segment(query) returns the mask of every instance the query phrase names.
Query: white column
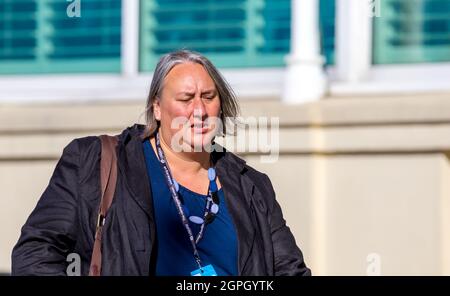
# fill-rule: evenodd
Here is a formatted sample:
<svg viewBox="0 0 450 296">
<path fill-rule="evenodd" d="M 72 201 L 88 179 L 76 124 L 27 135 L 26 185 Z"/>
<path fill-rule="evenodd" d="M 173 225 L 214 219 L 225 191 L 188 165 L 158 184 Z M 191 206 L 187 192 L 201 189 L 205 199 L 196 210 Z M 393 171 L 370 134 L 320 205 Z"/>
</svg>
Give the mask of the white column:
<svg viewBox="0 0 450 296">
<path fill-rule="evenodd" d="M 326 80 L 323 68 L 324 60 L 320 53 L 319 30 L 319 0 L 292 0 L 291 33 L 291 52 L 287 59 L 287 72 L 285 82 L 283 97 L 283 102 L 293 104 L 306 102 L 318 99 L 322 97 L 326 90 Z"/>
<path fill-rule="evenodd" d="M 122 36 L 121 51 L 121 55 L 122 75 L 128 77 L 132 77 L 138 75 L 139 61 L 139 0 L 122 0 L 122 7 L 121 32 Z"/>
<path fill-rule="evenodd" d="M 373 5 L 378 2 L 371 0 L 337 0 L 336 7 L 337 11 L 336 16 L 336 67 L 338 80 L 350 83 L 355 83 L 363 80 L 367 77 L 371 67 L 372 47 L 372 19 Z"/>
</svg>

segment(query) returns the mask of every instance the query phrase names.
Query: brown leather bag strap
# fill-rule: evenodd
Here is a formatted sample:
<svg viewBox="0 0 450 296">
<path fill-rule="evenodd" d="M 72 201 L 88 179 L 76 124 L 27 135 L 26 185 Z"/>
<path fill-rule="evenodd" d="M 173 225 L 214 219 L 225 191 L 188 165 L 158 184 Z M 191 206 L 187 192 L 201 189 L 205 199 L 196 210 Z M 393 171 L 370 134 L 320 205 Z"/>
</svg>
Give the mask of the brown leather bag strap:
<svg viewBox="0 0 450 296">
<path fill-rule="evenodd" d="M 93 250 L 91 260 L 89 274 L 91 276 L 101 276 L 101 265 L 102 257 L 101 250 L 102 228 L 105 222 L 108 210 L 111 205 L 114 195 L 117 178 L 117 161 L 116 148 L 118 140 L 118 136 L 113 136 L 101 135 L 100 138 L 102 147 L 101 156 L 101 167 L 100 171 L 101 183 L 101 188 L 102 192 L 97 221 Z"/>
</svg>

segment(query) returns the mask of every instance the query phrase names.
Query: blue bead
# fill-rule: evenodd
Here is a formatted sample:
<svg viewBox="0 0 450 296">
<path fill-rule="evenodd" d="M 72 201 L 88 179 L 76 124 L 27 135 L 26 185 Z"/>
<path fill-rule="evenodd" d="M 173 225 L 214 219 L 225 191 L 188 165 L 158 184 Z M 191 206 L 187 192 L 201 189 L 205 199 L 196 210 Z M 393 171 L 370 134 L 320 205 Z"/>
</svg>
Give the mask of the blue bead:
<svg viewBox="0 0 450 296">
<path fill-rule="evenodd" d="M 217 214 L 218 210 L 219 210 L 219 206 L 218 205 L 214 203 L 211 207 L 211 211 L 213 214 Z"/>
<path fill-rule="evenodd" d="M 203 219 L 197 216 L 191 216 L 190 215 L 189 220 L 192 222 L 196 224 L 203 224 L 204 220 L 203 222 Z"/>
<path fill-rule="evenodd" d="M 211 167 L 211 168 L 208 169 L 208 177 L 210 181 L 211 181 L 215 180 L 216 176 L 216 174 L 215 169 Z"/>
<path fill-rule="evenodd" d="M 176 180 L 173 179 L 174 186 L 177 193 L 179 190 L 179 185 Z"/>
</svg>

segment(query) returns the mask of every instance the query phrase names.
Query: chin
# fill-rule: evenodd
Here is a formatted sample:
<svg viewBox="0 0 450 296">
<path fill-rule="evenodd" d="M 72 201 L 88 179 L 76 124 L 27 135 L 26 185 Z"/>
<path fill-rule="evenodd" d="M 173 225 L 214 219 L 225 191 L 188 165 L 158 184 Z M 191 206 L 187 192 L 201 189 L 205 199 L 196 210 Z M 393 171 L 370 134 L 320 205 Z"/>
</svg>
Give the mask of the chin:
<svg viewBox="0 0 450 296">
<path fill-rule="evenodd" d="M 208 150 L 208 146 L 210 145 L 213 140 L 215 136 L 212 132 L 208 132 L 210 133 L 199 134 L 193 135 L 192 133 L 190 141 L 187 144 L 191 147 L 192 151 L 197 152 Z"/>
</svg>

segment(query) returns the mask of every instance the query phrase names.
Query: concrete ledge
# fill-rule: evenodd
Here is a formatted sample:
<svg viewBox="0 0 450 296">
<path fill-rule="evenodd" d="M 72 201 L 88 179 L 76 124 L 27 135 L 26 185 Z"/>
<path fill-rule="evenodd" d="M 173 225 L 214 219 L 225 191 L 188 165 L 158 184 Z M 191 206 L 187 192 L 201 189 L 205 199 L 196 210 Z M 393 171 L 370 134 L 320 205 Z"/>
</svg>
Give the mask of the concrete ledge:
<svg viewBox="0 0 450 296">
<path fill-rule="evenodd" d="M 120 129 L 140 120 L 145 120 L 143 111 L 145 107 L 143 102 L 131 104 L 114 103 L 104 104 L 97 103 L 89 104 L 50 104 L 4 105 L 0 107 L 0 133 L 17 133 L 52 132 L 79 131 L 88 131 L 119 128 Z"/>
<path fill-rule="evenodd" d="M 444 93 L 439 95 L 376 97 L 365 97 L 327 98 L 316 102 L 300 105 L 286 105 L 274 100 L 245 100 L 241 101 L 242 116 L 264 116 L 279 117 L 281 126 L 312 126 L 371 125 L 404 124 L 450 122 L 450 93 Z M 145 118 L 144 114 L 145 100 L 140 101 L 124 102 L 105 102 L 70 104 L 16 104 L 0 105 L 0 133 L 41 131 L 62 132 L 67 130 L 80 131 L 87 131 L 107 129 L 120 129 L 136 122 L 144 122 Z"/>
<path fill-rule="evenodd" d="M 258 116 L 267 115 L 280 117 L 280 125 L 311 126 L 364 125 L 397 124 L 402 124 L 436 122 L 450 122 L 450 92 L 438 95 L 417 96 L 367 97 L 328 98 L 308 104 L 291 106 L 272 101 L 268 102 L 245 102 L 242 104 L 244 116 Z"/>
</svg>

